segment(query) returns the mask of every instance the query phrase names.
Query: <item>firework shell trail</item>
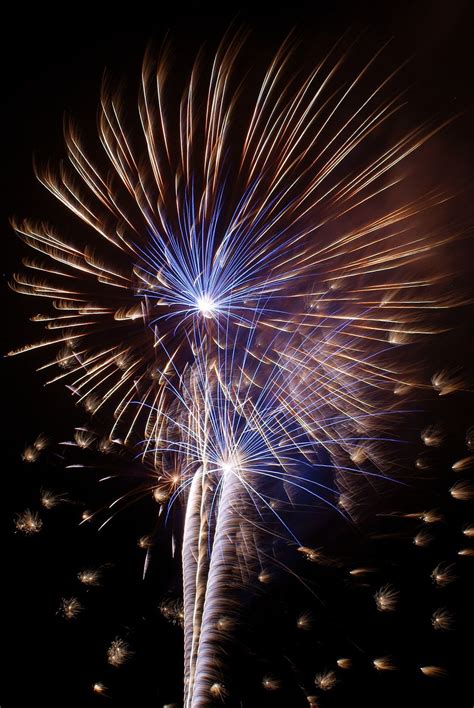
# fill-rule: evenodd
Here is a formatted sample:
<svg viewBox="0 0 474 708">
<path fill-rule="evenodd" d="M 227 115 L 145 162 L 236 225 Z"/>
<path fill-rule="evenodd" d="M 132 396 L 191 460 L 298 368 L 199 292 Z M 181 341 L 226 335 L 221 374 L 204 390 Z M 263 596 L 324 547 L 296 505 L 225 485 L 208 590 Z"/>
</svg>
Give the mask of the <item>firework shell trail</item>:
<svg viewBox="0 0 474 708">
<path fill-rule="evenodd" d="M 235 574 L 232 570 L 236 563 L 235 545 L 239 543 L 238 535 L 240 516 L 240 510 L 234 506 L 241 495 L 239 478 L 230 471 L 223 476 L 219 498 L 219 507 L 212 551 L 206 585 L 199 638 L 199 645 L 196 655 L 191 695 L 186 706 L 205 706 L 209 704 L 210 696 L 210 687 L 222 681 L 222 674 L 224 653 L 222 637 L 218 627 L 220 616 L 233 616 L 232 583 L 228 581 Z M 222 592 L 225 586 L 228 592 Z"/>
<path fill-rule="evenodd" d="M 194 684 L 195 665 L 198 651 L 202 620 L 203 605 L 205 594 L 207 573 L 209 565 L 208 546 L 208 505 L 205 500 L 208 492 L 208 483 L 204 475 L 198 471 L 192 480 L 187 503 L 184 530 L 182 556 L 183 574 L 184 620 L 184 654 L 185 658 L 184 671 L 184 705 L 188 707 Z"/>
</svg>

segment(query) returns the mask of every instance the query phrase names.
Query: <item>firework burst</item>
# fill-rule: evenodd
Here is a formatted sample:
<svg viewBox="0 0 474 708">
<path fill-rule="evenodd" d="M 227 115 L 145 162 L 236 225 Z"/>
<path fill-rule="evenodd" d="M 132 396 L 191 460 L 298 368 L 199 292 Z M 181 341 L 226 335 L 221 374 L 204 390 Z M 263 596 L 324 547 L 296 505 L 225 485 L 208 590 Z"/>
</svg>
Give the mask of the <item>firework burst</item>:
<svg viewBox="0 0 474 708">
<path fill-rule="evenodd" d="M 407 472 L 400 421 L 415 410 L 415 397 L 433 388 L 442 396 L 464 386 L 459 373 L 441 370 L 428 382 L 420 376 L 419 351 L 423 342 L 442 330 L 435 313 L 460 303 L 449 292 L 449 274 L 433 273 L 432 261 L 457 235 L 428 219 L 448 198 L 440 189 L 404 199 L 400 167 L 442 126 L 422 124 L 380 148 L 374 139 L 402 108 L 401 96 L 391 87 L 396 71 L 368 89 L 365 81 L 376 58 L 354 70 L 350 54 L 336 47 L 305 76 L 292 76 L 289 67 L 294 48 L 284 41 L 249 102 L 238 70 L 245 34 L 226 35 L 208 69 L 200 54 L 176 104 L 171 90 L 169 48 L 164 46 L 157 60 L 148 52 L 142 70 L 137 126 L 128 125 L 128 109 L 120 95 L 104 84 L 99 117 L 101 159 L 91 159 L 72 121 L 66 127 L 67 163 L 59 170 L 36 168 L 40 181 L 73 215 L 79 236 L 70 240 L 48 224 L 14 220 L 15 230 L 36 254 L 24 261 L 26 272 L 15 275 L 12 288 L 47 302 L 47 311 L 32 318 L 46 327 L 48 338 L 11 353 L 52 346 L 56 354 L 39 368 L 54 371 L 49 382 L 63 380 L 87 413 L 99 420 L 100 436 L 87 427 L 76 429 L 73 446 L 108 453 L 115 446 L 133 444 L 135 453 L 154 475 L 153 495 L 168 517 L 179 503 L 183 508 L 183 606 L 173 603 L 173 620 L 184 624 L 185 708 L 204 706 L 229 694 L 223 677 L 228 643 L 239 620 L 239 589 L 257 579 L 271 580 L 268 538 L 296 546 L 310 561 L 328 565 L 322 552 L 308 548 L 287 514 L 301 503 L 313 508 L 326 508 L 350 521 L 363 515 L 367 491 L 398 482 Z M 374 596 L 379 611 L 394 611 L 399 593 L 386 584 Z M 107 652 L 109 663 L 117 667 L 131 655 L 127 643 L 117 638 Z M 27 511 L 16 522 L 17 529 L 30 534 L 41 529 L 39 517 Z M 448 490 L 454 499 L 466 501 L 473 497 L 470 484 L 461 479 Z M 338 683 L 334 670 L 316 674 L 316 687 L 327 692 Z M 425 446 L 438 448 L 444 436 L 436 426 L 422 431 Z M 77 599 L 62 600 L 61 613 L 73 620 L 83 608 Z M 440 586 L 451 582 L 451 568 L 438 566 L 431 577 Z M 373 659 L 373 667 L 382 672 L 398 668 L 389 657 Z M 78 576 L 84 585 L 99 584 L 98 571 L 84 570 Z M 42 448 L 38 442 L 25 449 L 24 461 L 34 461 Z M 279 681 L 268 674 L 262 681 L 267 691 L 279 688 Z M 64 499 L 42 495 L 46 509 Z M 311 618 L 302 614 L 297 627 L 310 629 Z M 151 539 L 142 536 L 140 547 L 150 549 Z M 469 467 L 471 462 L 458 461 L 456 472 Z M 350 668 L 350 659 L 339 659 L 339 668 Z M 426 535 L 419 533 L 415 544 L 426 545 Z"/>
</svg>

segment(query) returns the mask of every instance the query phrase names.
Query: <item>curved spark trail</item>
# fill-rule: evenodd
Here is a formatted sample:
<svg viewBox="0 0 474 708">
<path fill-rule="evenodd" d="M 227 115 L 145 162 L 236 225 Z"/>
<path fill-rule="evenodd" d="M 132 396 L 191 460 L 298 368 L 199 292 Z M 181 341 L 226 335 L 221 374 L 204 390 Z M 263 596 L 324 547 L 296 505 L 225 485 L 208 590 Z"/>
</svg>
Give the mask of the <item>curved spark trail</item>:
<svg viewBox="0 0 474 708">
<path fill-rule="evenodd" d="M 184 604 L 185 706 L 198 707 L 225 695 L 225 647 L 239 618 L 233 593 L 264 566 L 266 533 L 306 550 L 285 513 L 303 497 L 306 504 L 323 505 L 355 519 L 362 485 L 396 478 L 403 440 L 397 433 L 398 421 L 416 408 L 410 394 L 429 385 L 418 379 L 416 352 L 410 345 L 440 330 L 433 312 L 456 304 L 446 285 L 448 273 L 432 275 L 432 257 L 458 234 L 424 224 L 424 219 L 448 199 L 440 190 L 403 199 L 400 168 L 442 126 L 420 125 L 380 149 L 374 138 L 402 107 L 402 98 L 390 89 L 396 72 L 367 90 L 366 81 L 376 57 L 358 69 L 351 69 L 352 54 L 335 47 L 306 77 L 292 75 L 289 66 L 295 49 L 285 40 L 262 78 L 251 110 L 237 66 L 246 36 L 239 32 L 225 36 L 208 71 L 200 54 L 176 106 L 172 98 L 168 50 L 165 46 L 156 63 L 149 52 L 143 66 L 139 106 L 140 130 L 128 127 L 122 98 L 104 87 L 100 113 L 101 156 L 92 161 L 71 122 L 66 130 L 67 166 L 37 172 L 44 186 L 76 216 L 77 240 L 71 242 L 46 223 L 14 222 L 19 235 L 39 256 L 24 261 L 29 273 L 15 275 L 13 288 L 51 303 L 48 312 L 33 318 L 45 324 L 49 338 L 17 351 L 60 345 L 53 359 L 40 368 L 60 367 L 50 381 L 64 380 L 88 412 L 110 420 L 108 438 L 137 444 L 140 458 L 151 463 L 156 479 L 156 499 L 185 505 L 182 555 Z"/>
</svg>

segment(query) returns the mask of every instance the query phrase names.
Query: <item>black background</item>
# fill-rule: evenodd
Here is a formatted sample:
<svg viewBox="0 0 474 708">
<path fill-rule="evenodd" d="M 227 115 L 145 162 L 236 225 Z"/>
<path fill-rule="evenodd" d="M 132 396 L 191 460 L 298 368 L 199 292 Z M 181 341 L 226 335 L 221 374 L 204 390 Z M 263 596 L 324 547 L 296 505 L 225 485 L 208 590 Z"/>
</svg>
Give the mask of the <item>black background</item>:
<svg viewBox="0 0 474 708">
<path fill-rule="evenodd" d="M 73 427 L 84 420 L 61 386 L 42 388 L 43 378 L 33 370 L 42 361 L 33 354 L 3 361 L 3 412 L 2 438 L 7 556 L 4 568 L 3 643 L 7 666 L 2 683 L 1 708 L 19 708 L 36 702 L 53 706 L 90 706 L 111 700 L 115 705 L 160 706 L 181 700 L 181 630 L 164 621 L 157 608 L 163 596 L 179 597 L 179 579 L 169 555 L 170 530 L 159 537 L 146 580 L 141 581 L 144 554 L 136 545 L 137 537 L 152 530 L 157 507 L 147 499 L 125 513 L 99 535 L 94 527 L 77 525 L 83 506 L 69 504 L 46 514 L 43 533 L 29 539 L 14 533 L 13 515 L 26 507 L 37 508 L 40 486 L 68 492 L 72 498 L 96 504 L 107 499 L 107 490 L 97 489 L 96 474 L 65 473 L 61 460 L 51 451 L 36 466 L 20 463 L 21 449 L 43 431 L 57 442 L 70 438 Z M 412 116 L 464 113 L 444 143 L 453 160 L 468 174 L 472 157 L 472 123 L 473 15 L 468 3 L 450 2 L 386 4 L 296 3 L 278 9 L 270 5 L 233 6 L 220 13 L 205 2 L 177 8 L 161 5 L 152 9 L 133 5 L 118 11 L 72 6 L 62 10 L 11 8 L 2 29 L 2 169 L 2 214 L 3 352 L 35 339 L 39 334 L 27 318 L 37 310 L 28 299 L 11 294 L 6 284 L 26 252 L 7 223 L 10 215 L 52 217 L 58 209 L 33 177 L 32 156 L 59 158 L 62 154 L 62 116 L 66 110 L 88 131 L 93 131 L 103 67 L 116 76 L 137 77 L 148 40 L 160 42 L 168 28 L 177 41 L 179 59 L 185 68 L 204 39 L 213 46 L 233 18 L 251 26 L 264 52 L 272 52 L 293 25 L 317 47 L 330 45 L 344 30 L 366 31 L 374 46 L 394 36 L 394 55 L 412 58 L 409 75 L 416 88 L 410 96 Z M 375 617 L 370 590 L 348 584 L 340 569 L 302 569 L 318 587 L 325 610 L 299 586 L 282 577 L 254 601 L 251 633 L 243 634 L 232 668 L 233 695 L 240 695 L 244 708 L 263 706 L 303 706 L 315 672 L 333 664 L 335 657 L 348 652 L 357 657 L 351 679 L 320 699 L 321 706 L 378 705 L 472 705 L 472 646 L 460 647 L 469 634 L 468 557 L 459 571 L 461 578 L 439 601 L 428 575 L 434 566 L 459 548 L 459 530 L 470 514 L 454 506 L 448 510 L 449 524 L 437 547 L 420 560 L 408 538 L 374 543 L 362 534 L 351 546 L 355 559 L 368 558 L 384 567 L 380 582 L 392 579 L 405 590 L 401 617 Z M 460 618 L 456 631 L 441 640 L 432 633 L 428 617 L 437 604 L 457 606 Z M 106 666 L 105 650 L 116 635 L 127 638 L 137 654 L 130 663 L 118 671 Z M 61 598 L 79 594 L 86 608 L 79 621 L 68 623 L 56 614 Z M 103 586 L 85 592 L 75 577 L 80 569 L 105 563 Z M 376 674 L 366 656 L 396 655 L 401 670 L 389 675 Z M 424 663 L 448 664 L 451 677 L 443 682 L 424 678 L 415 669 Z M 294 631 L 294 618 L 307 607 L 313 608 L 317 627 L 306 636 Z M 278 693 L 263 692 L 259 682 L 266 671 L 283 677 L 284 688 Z M 468 423 L 469 400 L 457 399 L 450 412 L 459 418 L 460 429 Z M 446 460 L 461 455 L 462 432 L 452 436 Z M 108 687 L 107 697 L 92 694 L 91 685 L 100 680 Z M 387 523 L 379 532 L 397 531 Z M 468 346 L 461 337 L 457 346 Z"/>
</svg>

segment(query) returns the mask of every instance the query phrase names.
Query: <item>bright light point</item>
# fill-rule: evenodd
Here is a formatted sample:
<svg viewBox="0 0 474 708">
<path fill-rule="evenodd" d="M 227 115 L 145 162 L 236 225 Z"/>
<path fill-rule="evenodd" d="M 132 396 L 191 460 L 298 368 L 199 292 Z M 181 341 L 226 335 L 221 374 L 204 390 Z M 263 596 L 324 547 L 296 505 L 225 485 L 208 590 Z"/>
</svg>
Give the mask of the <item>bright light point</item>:
<svg viewBox="0 0 474 708">
<path fill-rule="evenodd" d="M 220 470 L 223 474 L 229 474 L 239 472 L 241 469 L 241 459 L 239 454 L 235 452 L 235 453 L 223 460 L 219 461 L 218 466 Z"/>
<path fill-rule="evenodd" d="M 197 300 L 197 306 L 200 312 L 204 317 L 208 318 L 212 317 L 215 311 L 216 307 L 215 303 L 208 295 L 204 295 Z"/>
<path fill-rule="evenodd" d="M 104 684 L 100 682 L 98 682 L 93 685 L 93 691 L 98 694 L 103 694 L 106 690 L 106 688 Z"/>
<path fill-rule="evenodd" d="M 233 463 L 229 462 L 225 462 L 221 464 L 221 467 L 223 474 L 230 473 L 234 470 L 234 466 Z"/>
</svg>

